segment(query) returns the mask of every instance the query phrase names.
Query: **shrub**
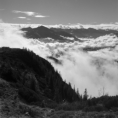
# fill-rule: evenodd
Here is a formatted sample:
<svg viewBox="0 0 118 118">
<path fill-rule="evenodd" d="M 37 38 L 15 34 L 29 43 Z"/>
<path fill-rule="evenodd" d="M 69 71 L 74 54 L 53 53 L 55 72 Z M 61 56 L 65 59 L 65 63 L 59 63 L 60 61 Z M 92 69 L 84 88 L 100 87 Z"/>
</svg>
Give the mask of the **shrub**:
<svg viewBox="0 0 118 118">
<path fill-rule="evenodd" d="M 106 110 L 104 106 L 101 104 L 99 104 L 95 106 L 88 106 L 83 109 L 83 111 L 88 112 L 97 111 L 98 112 L 105 111 Z"/>
<path fill-rule="evenodd" d="M 20 104 L 19 106 L 19 110 L 20 114 L 23 114 L 31 116 L 33 118 L 34 118 L 40 115 L 38 111 L 34 108 L 28 106 L 24 104 Z"/>
<path fill-rule="evenodd" d="M 55 109 L 58 110 L 66 110 L 67 112 L 67 110 L 71 111 L 75 111 L 80 110 L 84 108 L 86 104 L 85 102 L 76 102 L 70 103 L 64 102 L 66 103 L 59 104 L 57 108 Z"/>
</svg>

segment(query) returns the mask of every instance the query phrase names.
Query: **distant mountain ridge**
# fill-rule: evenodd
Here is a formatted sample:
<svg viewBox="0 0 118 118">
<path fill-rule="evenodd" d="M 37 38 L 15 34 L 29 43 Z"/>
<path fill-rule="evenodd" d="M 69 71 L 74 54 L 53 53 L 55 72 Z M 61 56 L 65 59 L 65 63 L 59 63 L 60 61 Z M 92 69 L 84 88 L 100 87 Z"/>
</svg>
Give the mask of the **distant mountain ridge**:
<svg viewBox="0 0 118 118">
<path fill-rule="evenodd" d="M 40 39 L 43 38 L 41 39 L 46 38 L 50 38 L 56 40 L 54 41 L 65 42 L 72 42 L 76 40 L 80 40 L 78 39 L 73 35 L 65 31 L 56 31 L 52 29 L 46 28 L 48 27 L 41 26 L 40 27 L 34 28 L 29 27 L 27 28 L 23 28 L 20 30 L 25 31 L 25 37 L 30 38 Z"/>
<path fill-rule="evenodd" d="M 116 30 L 110 30 L 96 29 L 92 28 L 84 29 L 85 28 L 77 29 L 62 29 L 58 28 L 60 29 L 56 28 L 50 28 L 53 29 L 55 31 L 64 31 L 69 33 L 79 38 L 97 38 L 101 36 L 112 34 L 116 35 L 117 37 L 118 35 L 118 31 Z"/>
<path fill-rule="evenodd" d="M 97 38 L 101 36 L 108 35 L 112 34 L 118 36 L 118 31 L 113 29 L 106 29 L 108 30 L 103 29 L 99 29 L 89 28 L 87 29 L 82 27 L 78 29 L 79 28 L 75 29 L 77 28 L 68 28 L 64 27 L 66 28 L 61 27 L 63 28 L 59 27 L 60 28 L 56 27 L 57 28 L 51 27 L 49 28 L 45 26 L 38 26 L 40 27 L 33 28 L 29 27 L 21 28 L 21 30 L 25 32 L 25 37 L 30 38 L 41 39 L 46 38 L 44 39 L 48 38 L 47 39 L 49 38 L 54 40 L 55 41 L 63 42 L 67 42 L 82 41 L 78 38 Z"/>
</svg>

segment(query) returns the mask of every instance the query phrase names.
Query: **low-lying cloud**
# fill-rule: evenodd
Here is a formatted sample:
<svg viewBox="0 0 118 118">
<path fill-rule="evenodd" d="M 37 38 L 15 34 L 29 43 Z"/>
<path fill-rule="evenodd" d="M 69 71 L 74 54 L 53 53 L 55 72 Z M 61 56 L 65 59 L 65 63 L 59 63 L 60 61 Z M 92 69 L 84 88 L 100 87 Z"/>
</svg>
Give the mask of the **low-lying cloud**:
<svg viewBox="0 0 118 118">
<path fill-rule="evenodd" d="M 116 61 L 117 57 L 118 46 L 117 48 L 117 37 L 112 36 L 108 36 L 102 37 L 98 39 L 95 42 L 95 39 L 87 39 L 83 42 L 82 43 L 78 42 L 70 43 L 60 43 L 56 42 L 51 43 L 47 43 L 40 41 L 32 39 L 27 39 L 22 36 L 23 32 L 19 31 L 19 29 L 15 26 L 10 26 L 0 25 L 0 47 L 6 46 L 14 48 L 22 48 L 24 47 L 34 51 L 35 53 L 51 62 L 55 69 L 59 71 L 63 79 L 67 82 L 71 82 L 72 86 L 78 88 L 81 95 L 86 87 L 88 90 L 88 94 L 94 96 L 98 96 L 103 94 L 103 87 L 104 89 L 104 93 L 108 93 L 110 95 L 114 95 L 118 94 L 118 63 L 114 61 L 114 57 L 110 55 L 114 55 Z M 100 46 L 106 46 L 113 45 L 116 47 L 112 48 L 108 48 L 92 52 L 88 51 L 89 52 L 83 51 L 83 47 L 90 46 L 94 46 L 95 47 L 99 45 Z M 51 56 L 61 61 L 63 63 L 61 64 L 57 64 L 55 63 L 51 60 L 47 58 L 47 56 Z M 107 55 L 106 57 L 104 56 Z"/>
</svg>

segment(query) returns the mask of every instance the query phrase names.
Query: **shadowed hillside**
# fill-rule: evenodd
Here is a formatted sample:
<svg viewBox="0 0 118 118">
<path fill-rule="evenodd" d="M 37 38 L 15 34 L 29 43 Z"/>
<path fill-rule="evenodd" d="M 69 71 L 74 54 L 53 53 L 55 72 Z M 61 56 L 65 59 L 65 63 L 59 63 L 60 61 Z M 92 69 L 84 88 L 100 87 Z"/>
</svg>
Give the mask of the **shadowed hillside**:
<svg viewBox="0 0 118 118">
<path fill-rule="evenodd" d="M 15 49 L 5 48 L 1 48 L 0 51 L 0 77 L 5 80 L 11 83 L 14 87 L 18 89 L 18 93 L 21 99 L 22 100 L 28 103 L 33 104 L 37 104 L 41 105 L 44 100 L 46 103 L 50 102 L 54 103 L 59 103 L 63 101 L 64 100 L 70 102 L 76 101 L 79 100 L 79 96 L 72 88 L 70 84 L 65 84 L 67 83 L 63 81 L 59 73 L 56 71 L 55 70 L 49 62 L 33 53 L 32 51 L 29 51 L 25 49 Z"/>
</svg>

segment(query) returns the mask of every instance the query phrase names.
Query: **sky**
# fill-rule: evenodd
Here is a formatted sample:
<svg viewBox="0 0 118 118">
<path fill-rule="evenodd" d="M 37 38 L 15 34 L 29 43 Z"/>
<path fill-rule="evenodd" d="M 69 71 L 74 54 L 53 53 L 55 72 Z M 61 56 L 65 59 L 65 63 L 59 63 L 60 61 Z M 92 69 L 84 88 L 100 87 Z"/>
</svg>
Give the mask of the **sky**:
<svg viewBox="0 0 118 118">
<path fill-rule="evenodd" d="M 11 23 L 18 23 L 25 24 L 29 23 L 34 24 L 41 24 L 48 25 L 63 24 L 65 25 L 70 24 L 78 24 L 76 23 L 85 24 L 97 24 L 110 23 L 114 23 L 118 22 L 118 0 L 0 0 L 0 22 Z"/>
</svg>

